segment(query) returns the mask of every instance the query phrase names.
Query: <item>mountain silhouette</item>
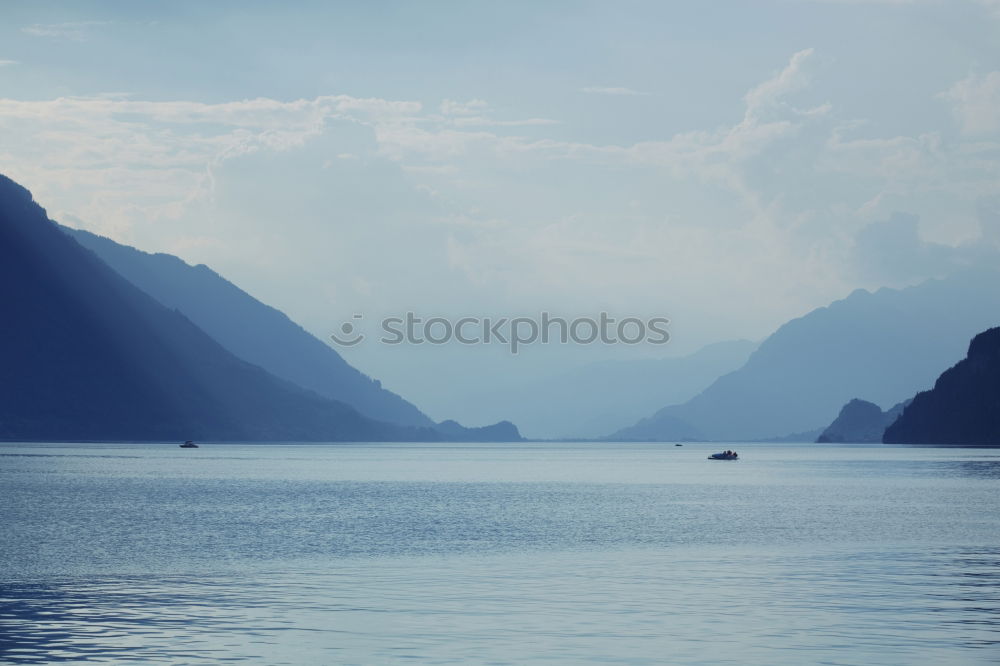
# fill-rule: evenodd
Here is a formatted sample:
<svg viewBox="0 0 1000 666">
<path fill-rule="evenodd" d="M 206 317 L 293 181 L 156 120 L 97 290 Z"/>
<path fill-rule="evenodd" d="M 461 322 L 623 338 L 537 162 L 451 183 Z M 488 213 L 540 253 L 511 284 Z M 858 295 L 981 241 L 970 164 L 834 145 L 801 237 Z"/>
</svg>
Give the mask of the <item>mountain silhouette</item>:
<svg viewBox="0 0 1000 666">
<path fill-rule="evenodd" d="M 20 441 L 113 440 L 177 440 L 182 439 L 266 441 L 423 440 L 452 439 L 433 429 L 388 424 L 364 416 L 351 406 L 299 387 L 235 356 L 180 312 L 166 307 L 120 275 L 50 221 L 25 188 L 0 175 L 0 300 L 5 322 L 0 335 L 0 439 Z"/>
<path fill-rule="evenodd" d="M 941 374 L 932 389 L 918 393 L 896 421 L 885 430 L 883 441 L 888 443 L 938 444 L 945 445 L 1000 445 L 1000 327 L 994 327 L 979 334 L 971 340 L 966 358 Z"/>
<path fill-rule="evenodd" d="M 280 311 L 259 301 L 204 265 L 191 266 L 176 256 L 161 253 L 150 254 L 85 231 L 63 228 L 72 236 L 125 278 L 167 307 L 179 311 L 233 354 L 301 387 L 312 390 L 321 395 L 350 405 L 366 416 L 379 420 L 404 425 L 431 427 L 433 422 L 413 405 L 348 364 L 335 350 L 306 331 Z"/>
<path fill-rule="evenodd" d="M 509 421 L 501 421 L 491 425 L 479 427 L 466 427 L 453 420 L 445 420 L 435 425 L 438 431 L 453 438 L 468 441 L 480 441 L 484 442 L 499 441 L 517 441 L 522 439 L 517 427 Z"/>
<path fill-rule="evenodd" d="M 897 419 L 909 401 L 902 402 L 885 411 L 873 403 L 858 399 L 853 399 L 844 406 L 835 420 L 819 436 L 816 443 L 881 443 L 886 427 Z"/>
<path fill-rule="evenodd" d="M 696 431 L 705 439 L 727 441 L 767 439 L 812 430 L 832 422 L 842 405 L 858 395 L 875 404 L 896 404 L 931 384 L 941 369 L 961 358 L 963 351 L 960 343 L 992 324 L 1000 307 L 1000 272 L 985 270 L 964 272 L 904 289 L 857 290 L 847 297 L 786 323 L 760 345 L 743 367 L 718 379 L 701 394 L 682 404 L 669 406 L 630 427 L 609 435 L 609 439 L 635 440 L 678 439 Z"/>
<path fill-rule="evenodd" d="M 681 402 L 695 396 L 719 377 L 743 365 L 757 344 L 745 340 L 735 340 L 711 344 L 688 356 L 657 359 L 611 360 L 590 363 L 544 378 L 511 386 L 469 392 L 453 401 L 455 411 L 471 422 L 488 422 L 506 417 L 516 422 L 525 433 L 533 437 L 562 438 L 593 438 L 630 424 L 666 403 Z"/>
</svg>

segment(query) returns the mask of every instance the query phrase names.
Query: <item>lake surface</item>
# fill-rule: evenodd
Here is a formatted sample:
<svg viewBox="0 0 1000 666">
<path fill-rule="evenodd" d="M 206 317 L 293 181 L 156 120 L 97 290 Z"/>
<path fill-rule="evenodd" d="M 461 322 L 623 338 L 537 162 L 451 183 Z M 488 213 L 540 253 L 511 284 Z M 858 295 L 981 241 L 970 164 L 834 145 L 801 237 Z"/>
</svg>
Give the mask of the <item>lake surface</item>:
<svg viewBox="0 0 1000 666">
<path fill-rule="evenodd" d="M 0 445 L 0 660 L 7 662 L 354 664 L 392 663 L 979 664 L 1000 662 L 1000 450 L 742 444 L 740 462 L 708 461 L 709 445 L 633 444 L 403 445 L 206 445 L 194 451 L 171 445 Z"/>
</svg>

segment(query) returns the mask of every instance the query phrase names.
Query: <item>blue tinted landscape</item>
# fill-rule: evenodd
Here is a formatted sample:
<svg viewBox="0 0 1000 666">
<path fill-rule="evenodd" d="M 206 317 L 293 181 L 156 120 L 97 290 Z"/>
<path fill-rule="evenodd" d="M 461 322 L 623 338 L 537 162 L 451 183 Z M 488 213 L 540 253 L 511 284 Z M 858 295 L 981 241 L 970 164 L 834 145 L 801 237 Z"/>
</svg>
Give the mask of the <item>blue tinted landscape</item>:
<svg viewBox="0 0 1000 666">
<path fill-rule="evenodd" d="M 1000 661 L 1000 54 L 1000 7 L 995 0 L 784 0 L 602 3 L 322 2 L 12 2 L 0 8 L 0 655 L 2 663 L 517 664 L 985 664 Z"/>
</svg>

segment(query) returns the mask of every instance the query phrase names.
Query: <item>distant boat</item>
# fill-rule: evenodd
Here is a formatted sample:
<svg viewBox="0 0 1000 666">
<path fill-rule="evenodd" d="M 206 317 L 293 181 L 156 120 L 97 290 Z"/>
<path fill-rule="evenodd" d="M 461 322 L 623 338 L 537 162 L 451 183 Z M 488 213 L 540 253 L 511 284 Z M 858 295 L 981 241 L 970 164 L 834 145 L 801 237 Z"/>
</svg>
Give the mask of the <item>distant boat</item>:
<svg viewBox="0 0 1000 666">
<path fill-rule="evenodd" d="M 677 443 L 675 443 L 675 447 L 679 447 L 683 446 L 683 444 Z"/>
<path fill-rule="evenodd" d="M 716 453 L 709 456 L 708 459 L 713 460 L 738 460 L 738 454 L 735 452 L 728 451 L 726 452 Z"/>
<path fill-rule="evenodd" d="M 183 444 L 179 445 L 181 449 L 182 448 L 199 448 L 197 444 L 190 440 L 186 440 Z"/>
</svg>

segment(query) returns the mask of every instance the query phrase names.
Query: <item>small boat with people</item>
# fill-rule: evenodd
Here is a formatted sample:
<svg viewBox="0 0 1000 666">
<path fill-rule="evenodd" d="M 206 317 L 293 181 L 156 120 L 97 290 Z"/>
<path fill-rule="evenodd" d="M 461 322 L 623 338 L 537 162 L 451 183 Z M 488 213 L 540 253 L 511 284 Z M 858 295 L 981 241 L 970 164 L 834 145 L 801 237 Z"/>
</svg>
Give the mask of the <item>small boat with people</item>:
<svg viewBox="0 0 1000 666">
<path fill-rule="evenodd" d="M 197 444 L 190 440 L 186 440 L 183 444 L 179 444 L 180 448 L 199 448 Z"/>
<path fill-rule="evenodd" d="M 731 450 L 727 450 L 719 453 L 715 453 L 709 456 L 708 459 L 713 460 L 738 460 L 739 458 L 737 452 Z"/>
</svg>

